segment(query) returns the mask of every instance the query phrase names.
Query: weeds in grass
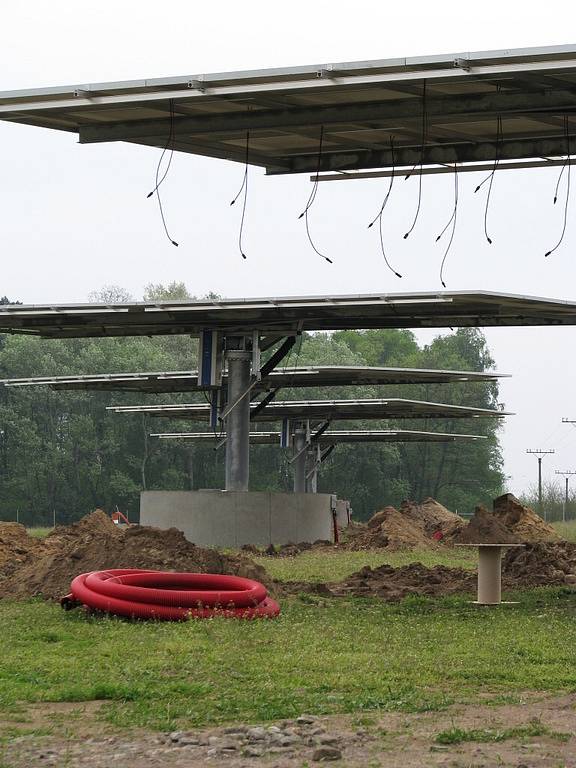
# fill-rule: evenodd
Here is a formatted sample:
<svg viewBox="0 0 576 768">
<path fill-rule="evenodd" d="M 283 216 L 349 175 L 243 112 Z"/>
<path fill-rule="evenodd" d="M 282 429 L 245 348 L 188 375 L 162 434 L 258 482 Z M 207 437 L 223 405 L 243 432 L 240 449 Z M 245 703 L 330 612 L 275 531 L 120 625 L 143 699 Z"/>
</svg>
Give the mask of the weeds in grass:
<svg viewBox="0 0 576 768">
<path fill-rule="evenodd" d="M 538 719 L 533 719 L 528 724 L 504 729 L 463 729 L 456 726 L 437 734 L 434 740 L 437 744 L 447 745 L 468 742 L 500 742 L 512 739 L 525 739 L 545 736 L 561 742 L 566 742 L 571 738 L 571 734 L 552 730 L 545 725 Z"/>
</svg>

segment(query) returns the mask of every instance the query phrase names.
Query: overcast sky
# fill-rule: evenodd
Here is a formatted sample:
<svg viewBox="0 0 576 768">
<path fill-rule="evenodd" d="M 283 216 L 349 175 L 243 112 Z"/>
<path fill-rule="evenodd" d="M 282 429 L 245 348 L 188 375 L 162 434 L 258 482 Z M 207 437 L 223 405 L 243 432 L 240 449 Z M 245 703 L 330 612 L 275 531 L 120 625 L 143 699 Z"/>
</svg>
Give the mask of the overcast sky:
<svg viewBox="0 0 576 768">
<path fill-rule="evenodd" d="M 181 247 L 175 248 L 166 241 L 154 202 L 145 198 L 152 186 L 158 150 L 124 144 L 78 145 L 74 135 L 0 122 L 2 183 L 0 216 L 1 294 L 29 303 L 78 301 L 105 284 L 119 284 L 140 299 L 147 282 L 184 281 L 195 295 L 213 291 L 229 297 L 245 296 L 439 290 L 438 270 L 443 250 L 434 240 L 452 213 L 453 187 L 450 177 L 424 177 L 421 218 L 408 241 L 402 237 L 413 217 L 417 198 L 417 178 L 398 182 L 387 213 L 386 232 L 390 258 L 405 277 L 399 281 L 383 265 L 375 231 L 365 227 L 379 209 L 388 180 L 347 181 L 322 184 L 309 220 L 319 247 L 334 260 L 330 266 L 310 251 L 299 216 L 310 191 L 307 176 L 266 178 L 262 170 L 251 169 L 245 232 L 246 262 L 237 253 L 239 210 L 228 205 L 243 179 L 241 165 L 177 154 L 163 190 L 169 228 Z M 0 6 L 0 90 L 246 69 L 569 43 L 576 16 L 576 7 L 563 1 L 541 4 L 511 1 L 470 4 L 438 1 L 395 4 L 373 0 L 274 3 L 261 1 L 196 3 L 177 0 L 21 1 Z M 552 204 L 558 170 L 504 171 L 495 177 L 489 218 L 492 246 L 483 237 L 484 197 L 473 194 L 478 174 L 461 175 L 458 227 L 445 275 L 448 290 L 480 289 L 575 300 L 576 200 L 572 200 L 564 245 L 549 259 L 543 255 L 556 242 L 562 227 L 562 206 Z M 545 458 L 545 477 L 554 477 L 554 469 L 576 469 L 576 429 L 561 423 L 562 417 L 576 418 L 576 376 L 573 358 L 576 329 L 487 329 L 486 334 L 499 370 L 514 375 L 501 386 L 502 402 L 517 415 L 508 419 L 502 434 L 510 490 L 521 491 L 536 480 L 536 459 L 525 454 L 525 448 L 556 448 L 556 455 Z"/>
</svg>

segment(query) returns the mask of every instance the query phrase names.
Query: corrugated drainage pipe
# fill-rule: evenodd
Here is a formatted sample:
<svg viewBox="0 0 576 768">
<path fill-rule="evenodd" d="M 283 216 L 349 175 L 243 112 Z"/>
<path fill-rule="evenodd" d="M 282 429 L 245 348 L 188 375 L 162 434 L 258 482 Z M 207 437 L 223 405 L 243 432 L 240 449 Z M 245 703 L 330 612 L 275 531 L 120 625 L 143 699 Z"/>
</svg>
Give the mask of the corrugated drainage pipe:
<svg viewBox="0 0 576 768">
<path fill-rule="evenodd" d="M 266 588 L 260 582 L 237 576 L 213 574 L 178 573 L 132 569 L 112 569 L 104 571 L 95 571 L 77 576 L 71 583 L 71 593 L 61 600 L 62 607 L 69 609 L 81 604 L 95 610 L 131 618 L 179 621 L 195 618 L 209 618 L 215 616 L 238 618 L 276 617 L 280 611 L 279 605 L 269 597 Z"/>
</svg>

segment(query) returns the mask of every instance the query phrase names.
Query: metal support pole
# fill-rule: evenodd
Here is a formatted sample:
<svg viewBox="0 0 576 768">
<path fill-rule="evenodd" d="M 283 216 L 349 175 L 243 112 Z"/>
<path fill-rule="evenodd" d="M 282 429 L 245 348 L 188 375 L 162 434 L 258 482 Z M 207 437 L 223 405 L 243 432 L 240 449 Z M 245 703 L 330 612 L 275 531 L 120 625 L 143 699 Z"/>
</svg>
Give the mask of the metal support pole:
<svg viewBox="0 0 576 768">
<path fill-rule="evenodd" d="M 297 458 L 293 461 L 294 481 L 294 493 L 304 493 L 307 491 L 306 484 L 306 467 L 307 451 L 305 450 L 306 442 L 306 431 L 300 427 L 294 434 L 294 454 Z"/>
<path fill-rule="evenodd" d="M 539 513 L 541 517 L 543 512 L 542 505 L 542 456 L 537 456 L 538 464 L 538 495 Z"/>
<path fill-rule="evenodd" d="M 250 395 L 247 390 L 250 384 L 251 364 L 252 354 L 242 349 L 229 349 L 227 353 L 228 371 L 228 403 L 239 402 L 226 416 L 226 490 L 235 491 L 247 491 L 249 487 L 249 445 L 250 423 Z"/>
<path fill-rule="evenodd" d="M 525 453 L 536 455 L 538 462 L 538 511 L 540 516 L 546 521 L 546 513 L 543 509 L 542 492 L 542 459 L 544 455 L 551 454 L 555 454 L 554 450 L 527 449 Z"/>
<path fill-rule="evenodd" d="M 566 476 L 565 481 L 565 498 L 563 510 L 563 522 L 566 522 L 566 513 L 568 502 L 568 494 L 569 480 L 568 476 Z"/>
</svg>

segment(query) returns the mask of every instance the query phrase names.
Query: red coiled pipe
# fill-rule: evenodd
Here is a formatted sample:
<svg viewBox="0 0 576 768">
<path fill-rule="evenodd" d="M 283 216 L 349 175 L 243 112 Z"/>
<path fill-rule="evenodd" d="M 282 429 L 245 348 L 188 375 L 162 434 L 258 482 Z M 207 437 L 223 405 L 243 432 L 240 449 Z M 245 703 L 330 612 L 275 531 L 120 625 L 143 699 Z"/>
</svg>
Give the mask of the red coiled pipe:
<svg viewBox="0 0 576 768">
<path fill-rule="evenodd" d="M 207 618 L 215 616 L 242 618 L 276 617 L 280 611 L 278 603 L 270 598 L 265 587 L 257 581 L 237 576 L 212 574 L 178 573 L 132 569 L 112 569 L 105 571 L 95 571 L 79 575 L 71 582 L 71 594 L 61 600 L 63 607 L 71 607 L 80 603 L 99 611 L 132 618 L 181 621 L 191 618 Z"/>
</svg>

